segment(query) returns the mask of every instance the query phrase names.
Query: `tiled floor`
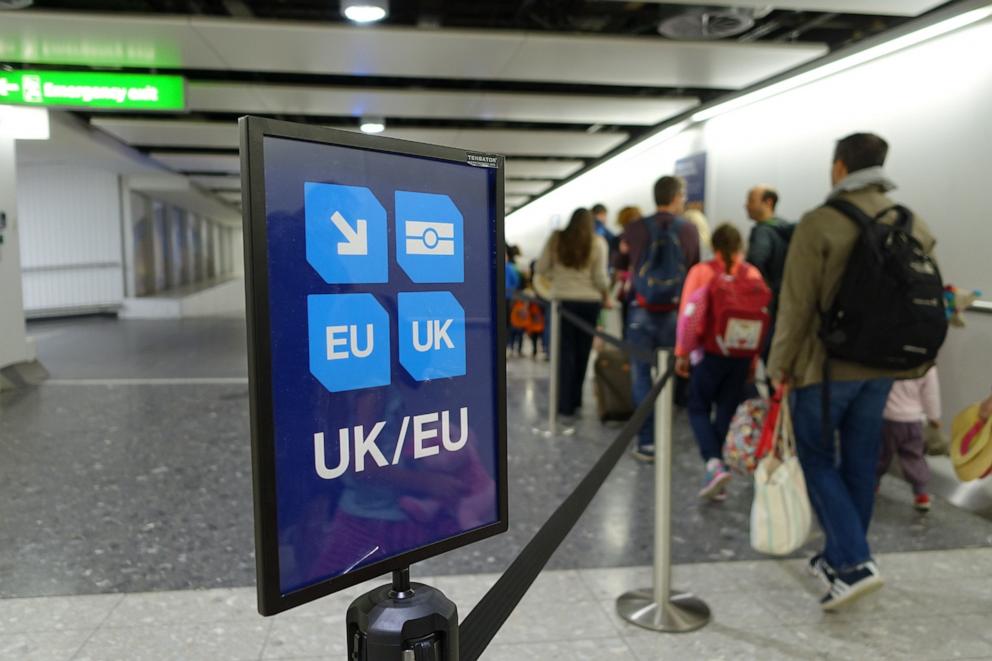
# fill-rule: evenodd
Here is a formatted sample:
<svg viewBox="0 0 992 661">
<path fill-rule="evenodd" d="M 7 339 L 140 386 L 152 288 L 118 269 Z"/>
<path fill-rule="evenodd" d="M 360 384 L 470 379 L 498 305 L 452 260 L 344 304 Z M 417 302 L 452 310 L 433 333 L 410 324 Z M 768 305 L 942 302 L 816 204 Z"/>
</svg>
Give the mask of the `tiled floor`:
<svg viewBox="0 0 992 661">
<path fill-rule="evenodd" d="M 32 324 L 40 354 L 54 378 L 40 387 L 0 394 L 0 660 L 343 659 L 345 609 L 366 585 L 266 620 L 255 614 L 250 469 L 243 319 L 223 319 L 177 322 L 130 322 L 92 319 Z M 649 587 L 649 563 L 653 541 L 653 469 L 625 456 L 483 657 L 496 660 L 761 659 L 992 658 L 992 528 L 987 521 L 939 499 L 926 517 L 911 510 L 908 487 L 893 478 L 883 481 L 870 536 L 890 585 L 852 612 L 827 617 L 817 608 L 818 586 L 803 574 L 802 560 L 760 561 L 747 542 L 750 484 L 736 479 L 725 505 L 706 505 L 695 498 L 701 465 L 685 419 L 676 415 L 673 432 L 673 556 L 678 564 L 675 587 L 691 589 L 710 603 L 716 618 L 706 629 L 687 635 L 658 635 L 626 624 L 614 614 L 614 599 L 627 589 Z M 429 560 L 414 568 L 457 603 L 463 618 L 594 462 L 619 429 L 596 421 L 591 392 L 572 436 L 547 439 L 533 433 L 547 409 L 547 364 L 524 358 L 508 364 L 510 532 Z M 814 535 L 806 551 L 823 542 Z"/>
<path fill-rule="evenodd" d="M 542 574 L 481 658 L 491 661 L 595 661 L 617 659 L 992 659 L 992 549 L 886 554 L 879 558 L 888 585 L 841 614 L 823 614 L 816 603 L 821 589 L 817 581 L 805 574 L 802 560 L 707 563 L 675 566 L 674 581 L 679 589 L 691 589 L 711 606 L 714 620 L 704 628 L 689 634 L 658 634 L 630 625 L 615 614 L 614 601 L 623 591 L 650 586 L 649 567 L 546 571 Z M 0 660 L 77 661 L 161 660 L 344 659 L 344 613 L 351 600 L 380 580 L 323 599 L 269 619 L 255 614 L 254 593 L 250 588 L 0 600 Z M 493 573 L 422 578 L 454 599 L 463 618 L 497 578 Z"/>
<path fill-rule="evenodd" d="M 40 387 L 0 394 L 0 598 L 251 586 L 254 580 L 250 455 L 244 357 L 244 327 L 241 319 L 122 321 L 98 318 L 32 324 L 40 355 L 54 377 Z M 598 422 L 590 387 L 575 436 L 547 439 L 533 433 L 547 408 L 547 363 L 516 357 L 508 364 L 510 530 L 505 534 L 427 561 L 423 571 L 433 575 L 497 572 L 506 567 L 600 455 L 619 427 Z M 552 570 L 646 564 L 651 560 L 654 470 L 624 456 L 574 529 L 550 561 Z M 748 544 L 749 480 L 734 480 L 728 502 L 714 507 L 696 498 L 702 467 L 686 418 L 680 412 L 674 420 L 672 557 L 679 562 L 759 559 Z M 933 512 L 923 517 L 911 510 L 908 487 L 894 479 L 884 480 L 871 530 L 872 549 L 883 552 L 986 546 L 992 535 L 990 522 L 936 499 Z"/>
</svg>

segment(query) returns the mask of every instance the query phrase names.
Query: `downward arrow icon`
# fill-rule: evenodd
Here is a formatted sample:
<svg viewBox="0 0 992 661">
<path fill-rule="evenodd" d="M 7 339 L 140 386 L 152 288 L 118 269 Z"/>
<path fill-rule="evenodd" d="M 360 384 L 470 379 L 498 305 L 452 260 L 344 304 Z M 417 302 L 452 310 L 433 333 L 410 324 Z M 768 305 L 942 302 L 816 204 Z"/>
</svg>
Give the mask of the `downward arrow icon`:
<svg viewBox="0 0 992 661">
<path fill-rule="evenodd" d="M 363 256 L 368 255 L 368 244 L 367 221 L 359 218 L 356 222 L 356 230 L 352 228 L 344 217 L 336 210 L 330 219 L 344 237 L 345 241 L 337 243 L 337 255 L 354 255 Z"/>
</svg>

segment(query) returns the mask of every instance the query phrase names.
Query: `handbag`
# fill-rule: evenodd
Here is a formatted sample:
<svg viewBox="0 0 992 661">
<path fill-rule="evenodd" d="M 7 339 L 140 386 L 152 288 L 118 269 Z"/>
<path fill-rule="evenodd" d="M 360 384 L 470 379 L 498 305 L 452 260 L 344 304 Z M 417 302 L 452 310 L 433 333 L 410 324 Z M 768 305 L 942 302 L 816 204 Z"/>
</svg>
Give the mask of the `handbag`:
<svg viewBox="0 0 992 661">
<path fill-rule="evenodd" d="M 787 398 L 783 398 L 780 413 L 774 427 L 774 442 L 773 451 L 759 461 L 754 474 L 754 498 L 752 504 L 750 522 L 750 541 L 752 548 L 761 553 L 778 556 L 790 554 L 800 548 L 809 536 L 812 522 L 812 513 L 802 470 L 797 457 L 791 415 Z"/>
<path fill-rule="evenodd" d="M 942 430 L 934 427 L 925 421 L 923 435 L 926 455 L 931 456 L 948 456 L 950 453 L 950 441 L 947 436 Z"/>
<path fill-rule="evenodd" d="M 962 411 L 956 416 L 952 424 L 952 439 L 950 451 L 951 461 L 958 478 L 962 481 L 970 481 L 985 477 L 992 473 L 992 417 L 985 419 L 980 418 L 980 404 L 976 403 Z"/>
<path fill-rule="evenodd" d="M 763 430 L 770 419 L 770 405 L 767 399 L 760 398 L 746 400 L 739 405 L 730 424 L 723 448 L 723 455 L 725 463 L 730 469 L 739 474 L 749 477 L 755 470 L 760 458 L 757 453 Z"/>
</svg>

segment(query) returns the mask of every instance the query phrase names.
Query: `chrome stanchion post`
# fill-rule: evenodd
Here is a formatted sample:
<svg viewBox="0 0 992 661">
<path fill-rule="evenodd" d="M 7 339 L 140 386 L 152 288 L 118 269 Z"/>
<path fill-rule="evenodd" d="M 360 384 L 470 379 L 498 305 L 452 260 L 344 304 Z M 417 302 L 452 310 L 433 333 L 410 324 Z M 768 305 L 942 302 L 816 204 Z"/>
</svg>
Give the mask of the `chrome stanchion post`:
<svg viewBox="0 0 992 661">
<path fill-rule="evenodd" d="M 560 303 L 559 299 L 553 299 L 550 304 L 551 313 L 550 352 L 549 398 L 548 413 L 548 427 L 550 435 L 555 435 L 557 431 L 557 407 L 559 396 L 559 383 L 561 328 Z"/>
<path fill-rule="evenodd" d="M 655 404 L 654 430 L 655 434 L 655 546 L 652 588 L 632 591 L 620 596 L 617 601 L 617 611 L 626 620 L 639 626 L 659 632 L 686 632 L 699 629 L 709 622 L 711 615 L 707 605 L 691 593 L 674 591 L 671 587 L 671 477 L 672 455 L 672 405 L 674 390 L 674 378 L 670 378 L 662 390 Z M 657 374 L 659 378 L 668 370 L 670 356 L 669 351 L 662 350 L 657 353 Z"/>
<path fill-rule="evenodd" d="M 557 413 L 557 407 L 560 386 L 559 379 L 559 369 L 561 358 L 561 326 L 563 321 L 561 314 L 561 301 L 554 299 L 549 302 L 550 322 L 550 344 L 549 349 L 550 359 L 548 418 L 546 427 L 537 427 L 532 431 L 546 437 L 552 437 L 559 434 L 566 435 L 574 434 L 575 428 L 558 424 Z"/>
</svg>

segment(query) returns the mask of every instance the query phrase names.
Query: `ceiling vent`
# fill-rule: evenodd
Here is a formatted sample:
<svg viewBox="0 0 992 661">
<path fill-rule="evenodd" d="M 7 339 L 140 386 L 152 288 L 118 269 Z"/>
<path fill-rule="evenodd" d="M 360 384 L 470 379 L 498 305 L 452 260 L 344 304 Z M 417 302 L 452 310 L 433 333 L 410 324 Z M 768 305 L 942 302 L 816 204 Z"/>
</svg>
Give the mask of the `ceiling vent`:
<svg viewBox="0 0 992 661">
<path fill-rule="evenodd" d="M 750 29 L 755 24 L 755 10 L 748 8 L 694 8 L 662 20 L 658 27 L 658 32 L 665 37 L 678 40 L 715 40 L 738 35 Z"/>
</svg>

